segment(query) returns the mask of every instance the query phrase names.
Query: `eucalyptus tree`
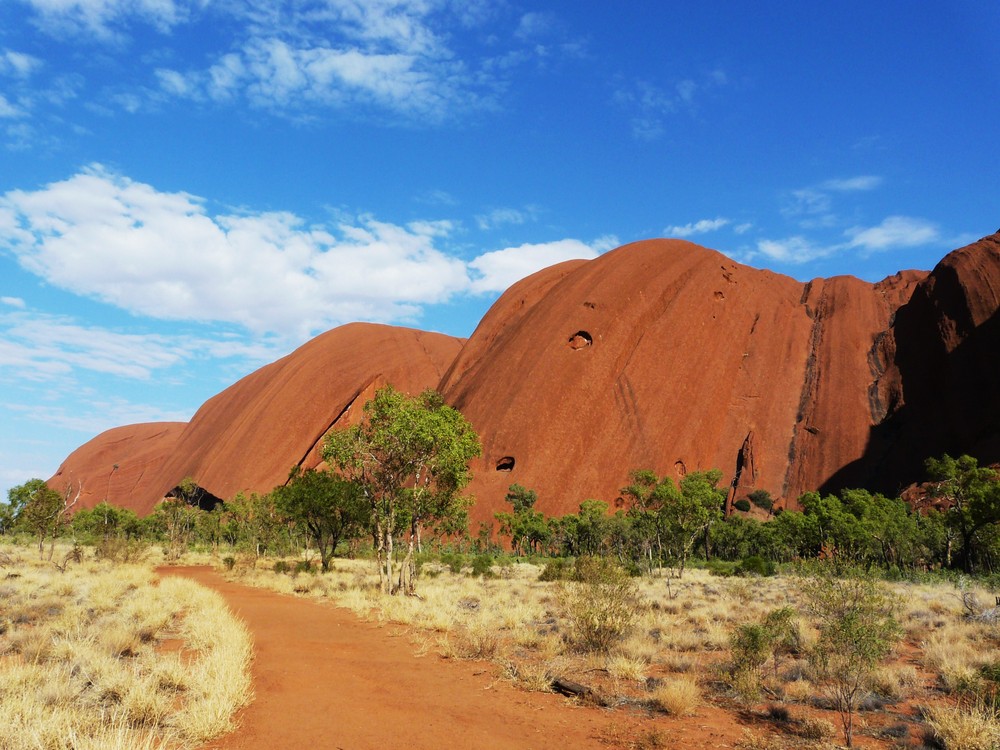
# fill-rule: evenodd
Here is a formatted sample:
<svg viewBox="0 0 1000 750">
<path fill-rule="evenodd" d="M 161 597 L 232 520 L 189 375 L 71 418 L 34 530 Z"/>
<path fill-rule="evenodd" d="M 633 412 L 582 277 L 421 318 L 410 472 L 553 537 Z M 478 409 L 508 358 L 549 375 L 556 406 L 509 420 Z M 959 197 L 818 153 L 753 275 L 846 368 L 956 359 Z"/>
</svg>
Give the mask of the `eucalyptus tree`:
<svg viewBox="0 0 1000 750">
<path fill-rule="evenodd" d="M 359 487 L 368 505 L 382 591 L 412 593 L 415 589 L 415 553 L 423 527 L 441 524 L 463 512 L 467 504 L 461 493 L 472 477 L 468 462 L 481 453 L 479 438 L 470 424 L 459 411 L 445 404 L 437 392 L 428 390 L 415 397 L 410 397 L 386 385 L 364 406 L 364 416 L 360 424 L 330 433 L 324 444 L 323 455 L 329 465 Z M 397 535 L 405 535 L 406 553 L 395 581 L 394 540 Z"/>
</svg>

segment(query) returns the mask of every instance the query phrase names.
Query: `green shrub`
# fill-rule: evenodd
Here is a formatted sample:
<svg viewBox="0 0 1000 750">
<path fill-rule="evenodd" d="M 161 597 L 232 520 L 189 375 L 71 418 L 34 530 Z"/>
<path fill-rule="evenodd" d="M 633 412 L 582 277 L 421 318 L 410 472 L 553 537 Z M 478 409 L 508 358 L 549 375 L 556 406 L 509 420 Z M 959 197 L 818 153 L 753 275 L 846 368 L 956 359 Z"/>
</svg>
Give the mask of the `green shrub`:
<svg viewBox="0 0 1000 750">
<path fill-rule="evenodd" d="M 286 574 L 290 571 L 291 567 L 287 561 L 283 560 L 279 560 L 274 563 L 273 567 L 273 571 L 277 574 Z"/>
<path fill-rule="evenodd" d="M 556 558 L 546 562 L 538 580 L 545 582 L 568 580 L 573 577 L 574 566 L 572 560 L 565 558 Z"/>
<path fill-rule="evenodd" d="M 767 577 L 776 575 L 776 566 L 774 562 L 758 556 L 750 556 L 741 561 L 734 572 L 738 575 L 753 575 Z"/>
<path fill-rule="evenodd" d="M 716 558 L 705 563 L 705 568 L 712 575 L 723 577 L 729 577 L 735 575 L 739 564 L 731 561 L 727 561 Z"/>
<path fill-rule="evenodd" d="M 767 490 L 759 489 L 750 493 L 747 498 L 751 503 L 764 510 L 770 511 L 773 507 L 774 501 L 770 494 Z"/>
<path fill-rule="evenodd" d="M 751 508 L 751 504 L 749 500 L 745 499 L 739 499 L 733 503 L 735 509 L 744 512 L 748 512 Z"/>
<path fill-rule="evenodd" d="M 440 558 L 442 564 L 446 565 L 452 573 L 459 574 L 463 567 L 465 561 L 463 555 L 452 553 L 443 553 Z"/>
<path fill-rule="evenodd" d="M 607 653 L 633 629 L 639 613 L 636 585 L 624 569 L 609 560 L 595 557 L 580 557 L 575 562 L 572 580 L 565 583 L 560 594 L 560 601 L 567 615 L 570 642 L 581 650 Z"/>
<path fill-rule="evenodd" d="M 236 561 L 235 557 L 231 556 L 225 556 L 222 561 L 227 571 L 231 571 L 235 568 Z"/>
<path fill-rule="evenodd" d="M 314 572 L 311 561 L 307 560 L 300 560 L 295 563 L 293 574 L 308 573 Z"/>
<path fill-rule="evenodd" d="M 488 554 L 480 554 L 475 557 L 472 562 L 472 575 L 476 577 L 493 578 L 495 574 L 492 569 L 494 562 L 494 558 Z"/>
<path fill-rule="evenodd" d="M 800 634 L 794 620 L 795 612 L 790 606 L 770 611 L 762 622 L 744 623 L 736 626 L 730 636 L 730 646 L 732 662 L 731 671 L 734 686 L 743 697 L 752 700 L 760 697 L 764 667 L 771 660 L 776 674 L 780 655 L 794 653 L 800 649 Z"/>
</svg>

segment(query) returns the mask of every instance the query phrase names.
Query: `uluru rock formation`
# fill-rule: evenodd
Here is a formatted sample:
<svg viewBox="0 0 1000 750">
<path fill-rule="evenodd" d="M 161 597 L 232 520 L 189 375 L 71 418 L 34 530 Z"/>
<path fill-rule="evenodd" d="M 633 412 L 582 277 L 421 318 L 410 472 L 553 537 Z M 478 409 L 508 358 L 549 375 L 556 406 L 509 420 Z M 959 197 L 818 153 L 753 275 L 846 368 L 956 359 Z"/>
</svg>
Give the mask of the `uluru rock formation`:
<svg viewBox="0 0 1000 750">
<path fill-rule="evenodd" d="M 205 403 L 182 430 L 171 429 L 169 444 L 158 455 L 158 467 L 144 481 L 145 493 L 107 493 L 109 501 L 145 514 L 184 478 L 191 478 L 210 497 L 227 500 L 240 491 L 266 492 L 287 480 L 290 467 L 315 468 L 320 462 L 319 441 L 331 427 L 350 424 L 360 416 L 363 404 L 382 384 L 389 383 L 406 392 L 415 393 L 435 386 L 464 341 L 450 336 L 390 326 L 358 323 L 339 327 L 314 338 L 290 354 L 246 376 Z M 113 465 L 132 466 L 128 443 L 113 443 L 108 437 L 114 430 L 98 436 L 70 456 L 50 483 L 57 487 L 71 477 L 83 478 L 88 502 L 80 501 L 83 508 L 105 498 L 103 481 Z M 146 426 L 139 425 L 118 430 L 139 430 Z"/>
<path fill-rule="evenodd" d="M 162 492 L 158 497 L 161 470 L 176 449 L 177 441 L 186 426 L 184 422 L 156 422 L 130 425 L 109 429 L 78 448 L 68 456 L 48 483 L 52 488 L 65 495 L 75 496 L 79 491 L 78 508 L 91 508 L 105 500 L 125 508 L 149 510 L 149 498 L 162 499 Z"/>
<path fill-rule="evenodd" d="M 696 469 L 721 468 L 733 499 L 759 488 L 792 502 L 804 491 L 859 486 L 891 492 L 922 477 L 922 461 L 931 454 L 971 452 L 984 461 L 1000 461 L 1000 234 L 950 253 L 932 272 L 904 271 L 875 284 L 845 276 L 802 283 L 778 274 L 743 266 L 714 251 L 680 240 L 650 240 L 626 245 L 591 261 L 571 261 L 548 268 L 512 286 L 492 307 L 468 341 L 405 329 L 354 323 L 323 334 L 286 357 L 251 374 L 206 403 L 182 431 L 163 437 L 162 466 L 145 497 L 108 496 L 143 513 L 188 475 L 213 496 L 225 499 L 242 490 L 265 491 L 286 479 L 289 467 L 319 465 L 318 444 L 329 429 L 357 420 L 364 400 L 386 381 L 410 393 L 436 385 L 449 403 L 462 410 L 482 437 L 484 455 L 473 467 L 474 520 L 490 519 L 513 482 L 538 491 L 538 509 L 554 515 L 573 512 L 586 497 L 614 500 L 633 468 L 648 468 L 677 477 Z M 83 471 L 80 464 L 97 455 L 103 464 L 87 475 L 107 481 L 111 454 L 89 444 L 71 455 L 57 477 Z M 111 431 L 91 443 L 113 443 Z"/>
<path fill-rule="evenodd" d="M 653 240 L 626 245 L 589 262 L 552 268 L 513 286 L 487 315 L 441 383 L 446 400 L 462 410 L 483 436 L 484 456 L 477 467 L 473 492 L 480 498 L 501 498 L 512 481 L 539 491 L 539 508 L 553 515 L 573 511 L 584 498 L 614 499 L 633 468 L 648 468 L 680 478 L 686 471 L 719 467 L 741 494 L 760 487 L 787 498 L 822 485 L 832 473 L 863 456 L 873 418 L 868 390 L 874 378 L 868 353 L 923 274 L 910 271 L 874 285 L 846 276 L 803 284 L 790 278 L 740 265 L 720 254 L 681 240 Z"/>
</svg>

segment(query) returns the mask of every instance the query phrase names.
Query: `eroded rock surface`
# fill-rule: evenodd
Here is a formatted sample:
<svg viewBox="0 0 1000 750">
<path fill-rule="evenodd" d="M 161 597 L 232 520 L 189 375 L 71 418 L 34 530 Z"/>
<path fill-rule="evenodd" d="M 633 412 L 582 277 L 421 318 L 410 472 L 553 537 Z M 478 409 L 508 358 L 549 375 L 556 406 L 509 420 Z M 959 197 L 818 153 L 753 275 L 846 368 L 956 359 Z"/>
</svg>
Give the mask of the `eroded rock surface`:
<svg viewBox="0 0 1000 750">
<path fill-rule="evenodd" d="M 741 265 L 714 251 L 680 240 L 650 240 L 624 246 L 591 261 L 572 261 L 548 268 L 514 285 L 495 303 L 468 341 L 401 328 L 356 323 L 332 330 L 240 381 L 205 403 L 188 425 L 141 425 L 109 431 L 72 453 L 53 480 L 55 486 L 72 476 L 83 478 L 88 504 L 104 498 L 145 513 L 184 477 L 191 477 L 210 494 L 226 500 L 240 490 L 266 491 L 286 479 L 290 466 L 319 466 L 318 446 L 326 431 L 358 420 L 363 403 L 386 381 L 409 393 L 435 386 L 469 418 L 483 439 L 484 455 L 475 465 L 473 520 L 491 519 L 513 482 L 538 491 L 538 508 L 549 514 L 573 513 L 587 497 L 613 501 L 633 468 L 647 468 L 679 478 L 690 470 L 721 468 L 732 500 L 759 488 L 792 502 L 804 491 L 860 486 L 894 493 L 922 476 L 925 457 L 969 452 L 986 462 L 1000 461 L 1000 234 L 950 253 L 932 272 L 904 271 L 875 284 L 844 276 L 805 282 Z"/>
</svg>

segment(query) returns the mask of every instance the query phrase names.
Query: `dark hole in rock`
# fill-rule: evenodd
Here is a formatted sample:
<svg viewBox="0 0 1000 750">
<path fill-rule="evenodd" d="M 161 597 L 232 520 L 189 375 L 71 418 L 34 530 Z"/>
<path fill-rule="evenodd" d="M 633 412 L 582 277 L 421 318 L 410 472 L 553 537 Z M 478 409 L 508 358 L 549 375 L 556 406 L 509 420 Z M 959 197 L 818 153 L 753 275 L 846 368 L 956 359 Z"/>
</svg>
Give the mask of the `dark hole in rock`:
<svg viewBox="0 0 1000 750">
<path fill-rule="evenodd" d="M 582 304 L 586 307 L 590 309 L 596 309 L 596 304 L 592 302 L 588 301 L 586 301 Z"/>
<path fill-rule="evenodd" d="M 513 470 L 515 463 L 514 457 L 506 456 L 497 461 L 496 467 L 496 471 L 502 471 L 509 472 Z"/>
<path fill-rule="evenodd" d="M 568 344 L 571 349 L 578 350 L 593 345 L 593 338 L 587 331 L 579 331 L 568 338 Z"/>
</svg>

